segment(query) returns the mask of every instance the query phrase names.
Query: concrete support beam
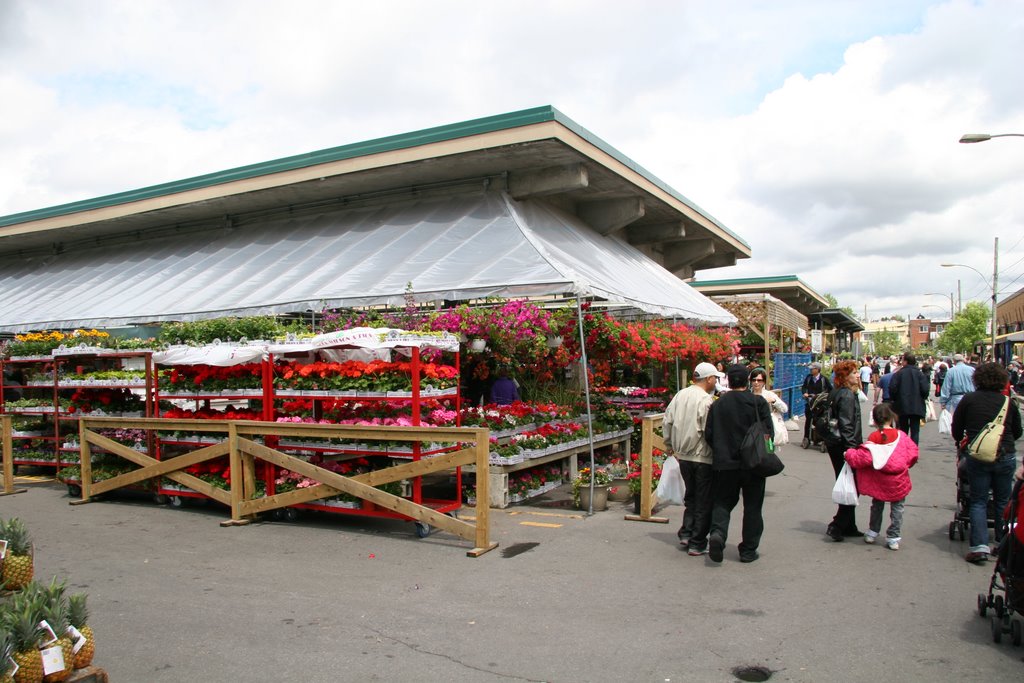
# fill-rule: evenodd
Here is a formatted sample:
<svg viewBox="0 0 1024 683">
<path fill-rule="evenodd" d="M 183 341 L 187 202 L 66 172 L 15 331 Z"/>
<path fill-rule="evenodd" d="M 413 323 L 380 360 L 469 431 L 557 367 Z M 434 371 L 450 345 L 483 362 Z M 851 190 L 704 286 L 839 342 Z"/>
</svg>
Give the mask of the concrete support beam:
<svg viewBox="0 0 1024 683">
<path fill-rule="evenodd" d="M 581 219 L 601 234 L 608 235 L 642 218 L 645 214 L 645 205 L 642 199 L 636 197 L 619 199 L 594 201 L 580 204 L 577 213 Z"/>
<path fill-rule="evenodd" d="M 637 246 L 677 241 L 686 236 L 685 224 L 681 222 L 666 223 L 632 226 L 627 231 L 626 237 L 630 244 Z"/>
<path fill-rule="evenodd" d="M 703 239 L 689 240 L 668 244 L 664 250 L 664 267 L 674 273 L 685 266 L 693 266 L 697 263 L 715 254 L 715 248 L 714 241 L 708 237 Z"/>
<path fill-rule="evenodd" d="M 551 167 L 537 170 L 511 173 L 508 180 L 508 186 L 509 192 L 514 199 L 521 199 L 563 193 L 587 188 L 589 184 L 589 176 L 586 167 L 580 163 L 567 166 Z"/>
</svg>

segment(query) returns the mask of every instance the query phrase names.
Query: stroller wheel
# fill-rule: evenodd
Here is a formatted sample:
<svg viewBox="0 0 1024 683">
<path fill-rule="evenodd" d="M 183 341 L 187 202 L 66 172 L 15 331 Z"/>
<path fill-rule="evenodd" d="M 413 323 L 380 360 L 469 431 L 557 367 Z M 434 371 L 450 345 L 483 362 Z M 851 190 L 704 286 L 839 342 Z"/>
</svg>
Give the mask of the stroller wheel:
<svg viewBox="0 0 1024 683">
<path fill-rule="evenodd" d="M 1005 614 L 1005 609 L 1004 600 L 1003 596 L 999 595 L 994 597 L 993 609 L 996 617 L 1001 619 Z"/>
<path fill-rule="evenodd" d="M 820 444 L 819 449 L 820 447 L 820 452 L 825 453 L 827 452 L 827 447 L 823 440 Z"/>
<path fill-rule="evenodd" d="M 1013 620 L 1010 627 L 1011 641 L 1014 646 L 1020 646 L 1022 642 L 1022 622 L 1018 620 Z"/>
<path fill-rule="evenodd" d="M 979 593 L 977 597 L 977 607 L 979 616 L 983 618 L 986 616 L 988 608 L 987 597 L 983 594 Z"/>
<path fill-rule="evenodd" d="M 956 532 L 956 523 L 957 522 L 953 521 L 949 523 L 948 534 L 950 540 L 955 540 Z"/>
<path fill-rule="evenodd" d="M 960 542 L 966 540 L 966 523 L 960 522 L 958 525 L 958 533 Z"/>
<path fill-rule="evenodd" d="M 1003 631 L 1002 620 L 998 617 L 993 615 L 990 620 L 991 631 L 993 642 L 997 643 L 1001 643 Z"/>
<path fill-rule="evenodd" d="M 810 443 L 809 439 L 805 438 L 804 438 L 801 443 L 801 447 L 806 450 L 809 447 Z"/>
</svg>

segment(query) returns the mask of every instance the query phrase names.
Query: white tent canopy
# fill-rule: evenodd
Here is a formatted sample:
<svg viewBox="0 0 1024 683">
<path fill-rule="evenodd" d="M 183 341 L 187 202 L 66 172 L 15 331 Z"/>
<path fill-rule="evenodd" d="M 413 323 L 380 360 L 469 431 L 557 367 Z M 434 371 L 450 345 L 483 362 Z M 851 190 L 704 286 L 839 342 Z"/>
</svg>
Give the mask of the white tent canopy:
<svg viewBox="0 0 1024 683">
<path fill-rule="evenodd" d="M 0 258 L 0 330 L 14 332 L 54 328 L 119 326 L 150 322 L 283 313 L 380 304 L 403 306 L 409 282 L 418 301 L 461 300 L 493 296 L 509 298 L 561 294 L 603 298 L 665 317 L 718 324 L 735 324 L 735 317 L 623 240 L 598 234 L 575 217 L 537 201 L 516 201 L 498 191 L 360 208 L 334 209 L 268 218 L 223 229 L 139 239 L 134 234 L 108 246 L 76 249 L 34 258 Z"/>
</svg>

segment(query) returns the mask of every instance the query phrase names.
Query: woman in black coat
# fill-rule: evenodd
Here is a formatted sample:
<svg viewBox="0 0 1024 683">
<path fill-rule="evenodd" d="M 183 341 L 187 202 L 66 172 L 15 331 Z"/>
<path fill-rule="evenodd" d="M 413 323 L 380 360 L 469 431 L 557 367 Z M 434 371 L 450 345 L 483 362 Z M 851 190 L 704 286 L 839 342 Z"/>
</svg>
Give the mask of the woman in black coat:
<svg viewBox="0 0 1024 683">
<path fill-rule="evenodd" d="M 860 402 L 858 396 L 861 387 L 857 363 L 853 361 L 842 361 L 833 366 L 835 388 L 829 395 L 830 416 L 836 420 L 836 430 L 826 430 L 825 441 L 836 479 L 845 463 L 844 455 L 847 449 L 858 447 L 863 443 Z M 836 542 L 842 541 L 844 537 L 862 535 L 856 526 L 855 515 L 856 506 L 846 505 L 839 505 L 833 519 L 826 528 L 826 535 Z"/>
</svg>

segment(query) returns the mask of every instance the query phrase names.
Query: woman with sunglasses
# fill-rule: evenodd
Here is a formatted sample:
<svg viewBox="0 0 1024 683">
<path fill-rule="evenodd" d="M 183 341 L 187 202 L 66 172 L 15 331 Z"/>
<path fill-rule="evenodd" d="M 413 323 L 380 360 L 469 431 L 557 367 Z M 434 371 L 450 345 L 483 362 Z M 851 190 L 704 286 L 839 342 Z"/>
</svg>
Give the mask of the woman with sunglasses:
<svg viewBox="0 0 1024 683">
<path fill-rule="evenodd" d="M 772 391 L 767 389 L 767 371 L 759 366 L 751 371 L 749 377 L 751 391 L 756 395 L 763 397 L 768 403 L 770 407 L 774 429 L 774 439 L 776 447 L 789 442 L 788 431 L 785 425 L 784 416 L 788 411 L 788 405 Z"/>
</svg>

